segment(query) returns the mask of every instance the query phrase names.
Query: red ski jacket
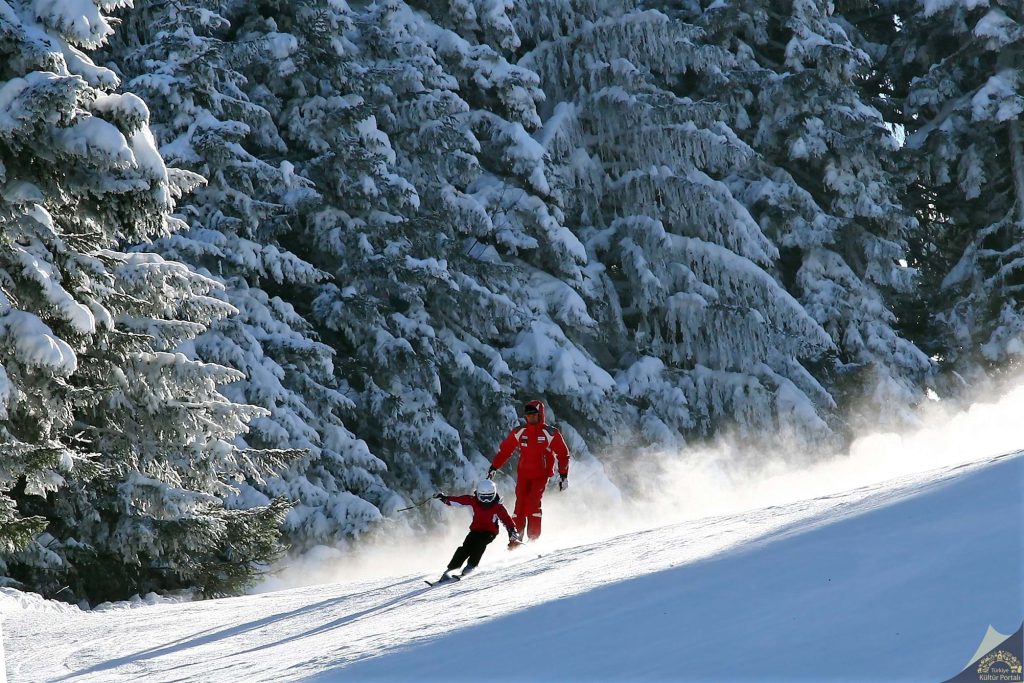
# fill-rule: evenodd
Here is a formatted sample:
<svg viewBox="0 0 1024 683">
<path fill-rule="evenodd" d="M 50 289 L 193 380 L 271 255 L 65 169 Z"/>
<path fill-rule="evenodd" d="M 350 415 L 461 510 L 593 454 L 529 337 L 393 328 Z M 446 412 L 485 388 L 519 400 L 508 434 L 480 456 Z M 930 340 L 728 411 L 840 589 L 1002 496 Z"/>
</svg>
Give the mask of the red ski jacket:
<svg viewBox="0 0 1024 683">
<path fill-rule="evenodd" d="M 499 498 L 490 503 L 483 503 L 473 495 L 448 496 L 442 501 L 447 505 L 470 506 L 473 510 L 473 519 L 470 526 L 470 531 L 483 531 L 495 534 L 499 532 L 498 521 L 502 523 L 510 533 L 516 530 L 516 525 Z"/>
<path fill-rule="evenodd" d="M 568 475 L 569 450 L 559 430 L 545 424 L 544 405 L 540 405 L 540 423 L 534 425 L 526 424 L 512 430 L 502 442 L 491 466 L 497 469 L 504 465 L 516 450 L 520 450 L 520 457 L 517 469 L 518 478 L 548 478 L 554 473 L 556 460 L 559 474 Z"/>
</svg>

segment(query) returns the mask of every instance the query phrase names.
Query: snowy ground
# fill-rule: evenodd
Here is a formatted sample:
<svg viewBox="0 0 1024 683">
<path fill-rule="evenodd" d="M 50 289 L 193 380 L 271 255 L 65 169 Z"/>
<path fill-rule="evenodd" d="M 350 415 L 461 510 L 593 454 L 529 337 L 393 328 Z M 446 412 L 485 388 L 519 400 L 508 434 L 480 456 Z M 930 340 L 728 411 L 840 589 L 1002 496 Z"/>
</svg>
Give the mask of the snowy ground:
<svg viewBox="0 0 1024 683">
<path fill-rule="evenodd" d="M 1017 454 L 911 473 L 846 491 L 628 533 L 577 546 L 540 545 L 512 553 L 493 546 L 478 573 L 464 582 L 430 589 L 421 580 L 438 565 L 436 556 L 422 558 L 423 572 L 291 589 L 208 602 L 126 606 L 86 613 L 8 590 L 0 592 L 7 671 L 11 682 L 65 681 L 516 680 L 532 681 L 735 680 L 946 680 L 966 666 L 990 624 L 1003 633 L 1014 633 L 1024 616 L 1024 458 Z"/>
</svg>

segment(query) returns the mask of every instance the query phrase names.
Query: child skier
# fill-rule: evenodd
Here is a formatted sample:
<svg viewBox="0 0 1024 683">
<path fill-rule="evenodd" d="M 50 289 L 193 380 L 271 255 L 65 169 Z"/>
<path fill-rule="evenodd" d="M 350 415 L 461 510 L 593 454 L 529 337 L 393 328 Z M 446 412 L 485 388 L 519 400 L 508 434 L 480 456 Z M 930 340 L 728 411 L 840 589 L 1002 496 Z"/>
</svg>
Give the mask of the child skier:
<svg viewBox="0 0 1024 683">
<path fill-rule="evenodd" d="M 434 496 L 445 504 L 471 507 L 473 511 L 473 519 L 470 525 L 470 530 L 463 543 L 455 552 L 445 571 L 438 582 L 456 580 L 467 575 L 476 568 L 486 548 L 498 535 L 498 521 L 504 525 L 509 535 L 510 548 L 522 541 L 515 524 L 499 497 L 494 482 L 485 479 L 478 483 L 473 495 L 448 496 L 440 492 Z M 466 565 L 459 576 L 454 576 L 449 573 L 460 567 L 465 561 Z"/>
</svg>

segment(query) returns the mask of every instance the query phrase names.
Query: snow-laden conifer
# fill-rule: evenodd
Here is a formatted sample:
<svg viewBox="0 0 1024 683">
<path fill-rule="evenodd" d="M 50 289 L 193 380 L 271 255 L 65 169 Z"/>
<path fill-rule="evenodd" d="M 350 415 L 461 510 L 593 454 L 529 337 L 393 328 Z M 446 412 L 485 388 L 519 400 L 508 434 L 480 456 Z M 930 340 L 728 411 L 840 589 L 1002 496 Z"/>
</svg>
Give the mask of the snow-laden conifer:
<svg viewBox="0 0 1024 683">
<path fill-rule="evenodd" d="M 513 375 L 510 383 L 520 398 L 541 397 L 549 402 L 550 416 L 562 428 L 576 457 L 584 457 L 618 428 L 618 393 L 615 381 L 597 357 L 603 353 L 598 322 L 589 309 L 601 301 L 585 246 L 567 225 L 552 182 L 553 169 L 541 139 L 541 107 L 546 98 L 537 74 L 529 65 L 515 62 L 532 40 L 545 38 L 521 32 L 513 17 L 524 10 L 508 3 L 484 0 L 470 3 L 424 3 L 440 30 L 428 38 L 446 68 L 458 80 L 459 90 L 471 107 L 466 118 L 480 143 L 479 160 L 481 172 L 469 190 L 485 211 L 487 219 L 470 247 L 476 258 L 505 266 L 504 274 L 494 286 L 513 306 L 504 338 L 492 342 Z M 504 428 L 512 425 L 516 406 L 506 404 L 501 411 Z"/>
<path fill-rule="evenodd" d="M 257 410 L 228 400 L 217 389 L 238 374 L 219 366 L 198 363 L 172 351 L 233 309 L 208 294 L 217 284 L 161 257 L 123 253 L 121 247 L 173 232 L 182 225 L 170 216 L 175 197 L 195 184 L 196 176 L 165 167 L 148 126 L 149 110 L 137 95 L 113 92 L 119 81 L 111 70 L 94 65 L 84 51 L 100 45 L 113 30 L 104 13 L 119 3 L 0 3 L 0 311 L 0 333 L 3 337 L 0 427 L 5 454 L 0 481 L 0 508 L 6 516 L 16 504 L 14 537 L 34 530 L 41 517 L 47 530 L 16 550 L 5 532 L 3 573 L 46 595 L 67 588 L 66 597 L 105 598 L 170 587 L 197 586 L 213 592 L 234 590 L 252 576 L 255 564 L 274 556 L 280 504 L 239 512 L 226 511 L 220 498 L 241 475 L 267 471 L 263 453 L 243 453 L 230 442 Z"/>
<path fill-rule="evenodd" d="M 129 79 L 126 86 L 143 94 L 155 109 L 153 128 L 167 162 L 198 172 L 208 180 L 183 201 L 178 210 L 191 227 L 156 242 L 150 249 L 192 265 L 224 283 L 223 296 L 239 313 L 215 323 L 192 344 L 198 358 L 234 368 L 244 375 L 223 390 L 228 397 L 265 408 L 268 413 L 254 418 L 243 442 L 252 447 L 294 451 L 300 454 L 272 476 L 248 482 L 231 501 L 233 506 L 265 505 L 269 497 L 282 497 L 294 503 L 283 526 L 291 546 L 297 549 L 320 543 L 336 543 L 361 532 L 381 516 L 379 508 L 393 495 L 379 477 L 385 466 L 344 423 L 354 408 L 351 393 L 336 374 L 335 351 L 320 341 L 307 315 L 316 287 L 330 276 L 291 251 L 306 215 L 323 201 L 311 182 L 296 171 L 271 109 L 258 104 L 267 92 L 261 60 L 293 59 L 298 44 L 295 38 L 278 32 L 232 40 L 232 25 L 222 13 L 218 2 L 146 2 L 127 17 L 128 23 L 111 51 Z M 246 7 L 228 16 L 240 23 L 246 21 Z"/>
<path fill-rule="evenodd" d="M 855 27 L 829 5 L 801 0 L 788 5 L 782 13 L 773 3 L 747 0 L 709 6 L 697 19 L 710 43 L 724 47 L 735 57 L 730 67 L 698 88 L 699 93 L 722 104 L 733 129 L 757 156 L 757 162 L 726 182 L 780 251 L 774 272 L 803 308 L 827 333 L 835 348 L 834 362 L 822 363 L 818 377 L 845 409 L 871 425 L 895 424 L 912 419 L 911 408 L 923 397 L 922 386 L 931 368 L 927 357 L 906 337 L 893 309 L 901 298 L 913 293 L 915 270 L 907 265 L 907 238 L 918 226 L 901 199 L 907 184 L 896 161 L 900 140 L 872 102 L 873 90 L 867 87 L 876 69 Z"/>
<path fill-rule="evenodd" d="M 617 387 L 633 404 L 640 433 L 651 443 L 681 443 L 686 437 L 733 429 L 747 435 L 779 429 L 820 437 L 830 433 L 824 418 L 832 407 L 831 397 L 803 366 L 833 346 L 825 331 L 772 276 L 778 250 L 734 192 L 729 181 L 752 166 L 756 154 L 731 130 L 726 107 L 705 101 L 694 91 L 694 82 L 719 80 L 737 61 L 728 51 L 703 44 L 702 30 L 676 16 L 627 2 L 525 3 L 521 32 L 537 42 L 519 63 L 538 72 L 547 100 L 542 108 L 546 121 L 539 137 L 552 161 L 551 177 L 567 223 L 581 239 L 594 263 L 588 267 L 599 299 L 602 337 Z"/>
<path fill-rule="evenodd" d="M 417 466 L 432 473 L 429 480 L 442 484 L 478 477 L 495 446 L 495 438 L 506 424 L 505 410 L 513 392 L 511 372 L 496 348 L 521 317 L 503 288 L 513 269 L 486 254 L 485 246 L 496 230 L 486 203 L 471 192 L 483 173 L 480 159 L 482 143 L 473 126 L 474 112 L 460 92 L 460 82 L 442 53 L 442 45 L 458 44 L 457 38 L 402 2 L 379 3 L 359 20 L 360 54 L 369 68 L 382 75 L 383 86 L 367 93 L 367 100 L 395 152 L 394 169 L 415 188 L 417 201 L 404 212 L 405 289 L 399 296 L 406 317 L 417 319 L 432 339 L 418 353 L 433 366 L 429 377 L 443 422 L 437 422 L 437 429 L 452 429 L 459 443 L 427 454 Z M 434 426 L 425 431 L 428 445 L 433 440 Z M 413 426 L 424 421 L 412 415 Z M 415 441 L 417 427 L 408 436 Z"/>
<path fill-rule="evenodd" d="M 423 302 L 428 287 L 451 292 L 459 287 L 447 269 L 444 215 L 460 202 L 457 191 L 436 183 L 441 196 L 429 196 L 427 205 L 405 174 L 423 163 L 416 148 L 399 154 L 385 130 L 406 130 L 427 138 L 418 145 L 449 144 L 444 119 L 451 116 L 458 98 L 433 96 L 439 76 L 401 53 L 416 50 L 416 44 L 404 45 L 389 34 L 404 30 L 390 19 L 404 5 L 389 2 L 368 10 L 380 19 L 357 25 L 362 15 L 334 2 L 286 6 L 272 16 L 240 11 L 236 17 L 239 40 L 269 49 L 253 51 L 246 73 L 254 84 L 251 99 L 265 105 L 275 119 L 298 173 L 310 181 L 321 199 L 288 245 L 331 278 L 316 288 L 304 312 L 338 353 L 337 373 L 353 404 L 351 427 L 365 442 L 363 454 L 347 453 L 344 468 L 362 467 L 374 475 L 388 465 L 387 484 L 409 492 L 429 490 L 460 475 L 468 464 L 462 454 L 458 431 L 448 423 L 440 405 L 441 385 L 438 368 L 452 366 L 440 358 L 438 335 Z M 436 162 L 457 175 L 470 160 L 454 149 Z"/>
<path fill-rule="evenodd" d="M 927 276 L 926 303 L 933 317 L 926 339 L 952 376 L 970 377 L 984 371 L 1018 364 L 1024 351 L 1024 311 L 1022 307 L 1024 212 L 1024 8 L 1014 0 L 967 2 L 948 0 L 909 0 L 885 4 L 899 15 L 901 30 L 895 32 L 886 65 L 904 116 L 901 122 L 906 128 L 906 153 L 914 162 L 913 170 L 919 178 L 917 207 L 925 230 L 917 258 Z"/>
</svg>

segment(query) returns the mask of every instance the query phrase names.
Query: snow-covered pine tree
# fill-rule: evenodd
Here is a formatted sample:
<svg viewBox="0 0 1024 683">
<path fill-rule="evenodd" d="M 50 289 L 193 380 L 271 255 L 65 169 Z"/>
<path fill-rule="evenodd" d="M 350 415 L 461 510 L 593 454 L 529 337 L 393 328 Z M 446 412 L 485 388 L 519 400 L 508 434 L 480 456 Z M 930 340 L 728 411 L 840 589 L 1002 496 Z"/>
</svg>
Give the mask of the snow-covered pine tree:
<svg viewBox="0 0 1024 683">
<path fill-rule="evenodd" d="M 266 88 L 243 72 L 254 56 L 288 54 L 289 38 L 277 35 L 255 41 L 234 39 L 232 26 L 220 12 L 222 3 L 199 0 L 144 2 L 129 14 L 110 52 L 127 76 L 126 87 L 141 94 L 154 108 L 152 126 L 167 162 L 199 173 L 208 179 L 179 209 L 191 227 L 145 248 L 190 264 L 225 284 L 223 298 L 238 310 L 238 314 L 216 322 L 192 344 L 198 358 L 240 370 L 245 376 L 223 389 L 229 398 L 269 410 L 253 420 L 243 442 L 252 447 L 304 451 L 277 474 L 242 486 L 242 495 L 231 499 L 232 506 L 265 505 L 268 496 L 285 498 L 294 503 L 283 528 L 293 549 L 340 541 L 363 531 L 381 516 L 380 510 L 393 496 L 380 477 L 385 465 L 344 424 L 354 405 L 344 384 L 335 376 L 334 351 L 323 343 L 295 307 L 307 309 L 315 287 L 329 276 L 281 246 L 303 222 L 305 215 L 321 201 L 311 182 L 296 174 L 270 111 L 251 100 L 250 92 L 261 98 Z"/>
<path fill-rule="evenodd" d="M 69 569 L 50 578 L 93 600 L 122 598 L 134 593 L 181 588 L 199 589 L 205 595 L 233 594 L 249 583 L 264 564 L 278 556 L 281 525 L 290 505 L 282 498 L 236 511 L 225 504 L 245 481 L 257 481 L 284 466 L 287 453 L 237 447 L 236 436 L 245 432 L 250 421 L 268 411 L 233 401 L 221 393 L 221 387 L 241 380 L 239 371 L 193 359 L 180 351 L 216 318 L 235 312 L 219 298 L 207 296 L 220 284 L 155 254 L 133 253 L 113 257 L 112 286 L 104 302 L 114 324 L 81 359 L 81 377 L 90 388 L 99 387 L 76 411 L 75 429 L 103 472 L 88 482 L 75 481 L 53 493 L 54 511 L 48 533 L 57 539 L 48 546 L 64 555 Z"/>
<path fill-rule="evenodd" d="M 720 47 L 704 46 L 701 30 L 671 15 L 629 1 L 525 2 L 516 19 L 519 32 L 533 42 L 519 64 L 538 72 L 547 100 L 541 112 L 546 122 L 539 137 L 552 160 L 552 182 L 567 219 L 599 267 L 591 266 L 601 297 L 608 302 L 601 312 L 604 345 L 619 388 L 634 405 L 640 434 L 650 443 L 678 444 L 688 437 L 732 430 L 742 435 L 780 431 L 821 439 L 831 432 L 823 418 L 834 408 L 830 396 L 803 366 L 832 347 L 826 333 L 772 275 L 779 252 L 734 193 L 729 181 L 751 168 L 756 155 L 730 128 L 727 107 L 703 101 L 696 84 L 721 82 L 721 74 L 735 67 L 736 57 Z"/>
<path fill-rule="evenodd" d="M 480 175 L 469 187 L 470 194 L 487 212 L 470 250 L 482 260 L 505 264 L 511 268 L 494 288 L 514 304 L 517 315 L 512 322 L 512 335 L 493 343 L 513 374 L 513 385 L 520 398 L 544 397 L 551 407 L 551 415 L 565 434 L 576 457 L 585 457 L 600 441 L 605 441 L 622 426 L 622 405 L 615 381 L 601 362 L 605 352 L 598 323 L 590 308 L 602 305 L 601 293 L 584 246 L 566 223 L 557 199 L 559 191 L 550 184 L 546 152 L 538 137 L 542 122 L 537 108 L 545 99 L 537 73 L 516 62 L 534 36 L 517 33 L 512 2 L 485 0 L 454 2 L 440 0 L 413 3 L 430 14 L 439 29 L 426 37 L 448 71 L 458 80 L 459 92 L 471 107 L 465 118 L 480 143 Z M 508 404 L 501 410 L 504 429 L 514 423 L 516 406 Z"/>
<path fill-rule="evenodd" d="M 932 314 L 932 325 L 926 338 L 949 372 L 944 388 L 953 393 L 981 373 L 1018 367 L 1024 352 L 1024 7 L 1017 0 L 983 0 L 975 3 L 956 0 L 895 0 L 883 4 L 898 16 L 902 29 L 895 33 L 886 65 L 904 116 L 901 122 L 906 128 L 906 153 L 920 178 L 916 203 L 926 236 L 915 256 L 928 276 L 924 303 Z"/>
<path fill-rule="evenodd" d="M 828 4 L 799 0 L 782 6 L 762 0 L 710 4 L 696 19 L 712 43 L 729 50 L 736 59 L 718 79 L 700 80 L 695 95 L 722 103 L 729 113 L 730 125 L 758 156 L 757 164 L 729 181 L 729 186 L 781 252 L 775 268 L 780 281 L 827 333 L 838 350 L 832 362 L 821 364 L 815 374 L 856 424 L 895 425 L 912 419 L 911 409 L 923 396 L 923 384 L 931 368 L 928 358 L 901 333 L 901 323 L 892 310 L 901 297 L 913 291 L 915 270 L 906 264 L 908 233 L 917 228 L 911 211 L 900 201 L 908 183 L 895 159 L 900 140 L 874 104 L 881 104 L 868 84 L 875 78 L 875 67 L 856 28 Z"/>
<path fill-rule="evenodd" d="M 470 466 L 455 473 L 460 480 L 478 476 L 495 449 L 495 438 L 506 425 L 514 388 L 511 371 L 499 352 L 502 344 L 524 317 L 506 291 L 514 271 L 483 246 L 496 229 L 484 202 L 470 192 L 481 176 L 481 144 L 473 129 L 474 112 L 460 94 L 460 84 L 438 52 L 439 43 L 458 39 L 403 2 L 379 2 L 358 20 L 360 56 L 369 69 L 383 77 L 378 87 L 365 95 L 395 154 L 394 169 L 414 187 L 418 202 L 407 210 L 404 226 L 405 273 L 400 275 L 409 287 L 402 295 L 403 316 L 417 320 L 430 337 L 428 351 L 433 357 L 436 397 L 443 420 L 458 434 L 460 454 Z M 431 479 L 439 484 L 457 483 L 444 471 Z M 408 438 L 417 439 L 415 426 Z"/>
<path fill-rule="evenodd" d="M 90 307 L 92 273 L 72 245 L 91 230 L 76 217 L 78 197 L 72 197 L 61 187 L 63 162 L 88 157 L 105 170 L 127 161 L 116 157 L 123 150 L 131 154 L 121 134 L 83 108 L 98 94 L 83 77 L 70 71 L 68 65 L 79 66 L 78 52 L 47 36 L 34 14 L 6 2 L 0 4 L 0 336 L 3 342 L 0 352 L 0 436 L 5 454 L 0 465 L 0 507 L 4 518 L 0 573 L 9 577 L 12 552 L 35 546 L 35 534 L 45 528 L 45 517 L 28 515 L 20 504 L 26 495 L 44 495 L 64 482 L 61 472 L 90 470 L 88 459 L 67 441 L 72 420 L 71 393 L 67 380 L 78 368 L 73 342 L 95 331 L 95 316 Z M 103 70 L 87 70 L 83 76 L 100 84 L 106 75 Z M 101 39 L 106 24 L 96 26 L 98 35 L 85 37 L 93 42 Z M 55 219 L 55 214 L 71 224 L 67 229 Z M 91 191 L 88 185 L 76 188 L 81 194 Z M 50 17 L 57 24 L 61 17 Z"/>
<path fill-rule="evenodd" d="M 257 86 L 249 95 L 272 113 L 299 173 L 310 180 L 323 200 L 304 220 L 303 229 L 281 243 L 332 276 L 302 313 L 312 320 L 338 354 L 338 372 L 352 388 L 355 405 L 351 426 L 388 465 L 387 483 L 409 493 L 436 490 L 437 485 L 467 476 L 471 469 L 462 452 L 458 431 L 447 422 L 440 408 L 439 354 L 433 322 L 424 314 L 422 302 L 425 286 L 451 287 L 442 254 L 445 235 L 411 221 L 422 204 L 414 185 L 402 175 L 395 149 L 381 126 L 395 113 L 377 109 L 393 76 L 402 79 L 406 70 L 360 54 L 358 15 L 339 3 L 315 2 L 268 7 L 251 5 L 235 17 L 240 42 L 275 46 L 276 50 L 253 53 L 246 73 Z"/>
<path fill-rule="evenodd" d="M 99 46 L 113 31 L 104 12 L 118 3 L 38 4 L 0 2 L 0 322 L 3 338 L 3 415 L 0 424 L 5 454 L 2 470 L 5 511 L 13 499 L 22 535 L 42 517 L 48 528 L 19 550 L 4 546 L 2 573 L 41 593 L 96 599 L 127 596 L 134 592 L 196 585 L 212 592 L 234 590 L 252 576 L 256 564 L 275 555 L 281 504 L 239 512 L 225 510 L 219 498 L 235 478 L 265 470 L 261 452 L 242 453 L 229 442 L 257 409 L 230 402 L 217 392 L 217 385 L 237 378 L 237 373 L 166 352 L 202 331 L 205 323 L 232 310 L 206 293 L 215 283 L 158 256 L 130 255 L 117 250 L 181 227 L 170 215 L 174 196 L 194 184 L 195 176 L 165 168 L 148 127 L 148 109 L 135 94 L 112 94 L 119 82 L 111 70 L 95 66 L 85 52 Z"/>
</svg>

